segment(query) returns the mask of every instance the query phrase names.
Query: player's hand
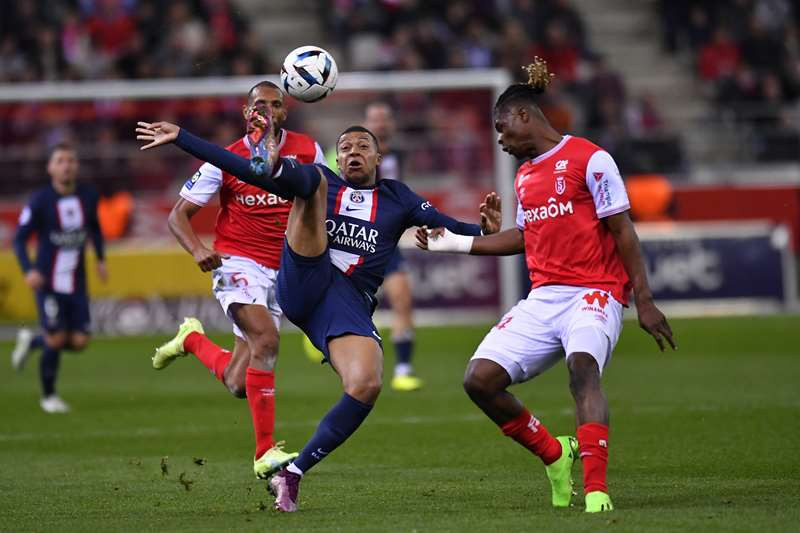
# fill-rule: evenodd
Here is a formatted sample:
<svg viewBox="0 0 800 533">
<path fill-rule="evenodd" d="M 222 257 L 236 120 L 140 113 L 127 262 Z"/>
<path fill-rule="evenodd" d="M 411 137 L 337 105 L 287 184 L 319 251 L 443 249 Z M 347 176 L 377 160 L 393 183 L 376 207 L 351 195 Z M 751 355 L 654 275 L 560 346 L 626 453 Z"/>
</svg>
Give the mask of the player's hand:
<svg viewBox="0 0 800 533">
<path fill-rule="evenodd" d="M 230 259 L 230 256 L 202 247 L 193 252 L 194 260 L 203 272 L 209 272 L 222 266 L 222 259 Z"/>
<path fill-rule="evenodd" d="M 96 265 L 97 274 L 100 280 L 105 284 L 108 280 L 108 273 L 107 266 L 105 261 L 98 261 Z"/>
<path fill-rule="evenodd" d="M 38 270 L 32 269 L 26 273 L 25 278 L 25 282 L 31 289 L 36 290 L 40 290 L 44 285 L 45 281 L 43 276 Z"/>
<path fill-rule="evenodd" d="M 271 174 L 274 170 L 279 157 L 279 150 L 276 139 L 275 130 L 276 125 L 272 118 L 269 108 L 263 109 L 251 108 L 248 118 L 248 136 L 251 148 L 251 156 L 254 158 L 260 158 L 266 165 L 266 172 Z"/>
<path fill-rule="evenodd" d="M 140 150 L 145 150 L 174 142 L 178 135 L 180 127 L 172 123 L 160 121 L 160 122 L 149 123 L 148 122 L 137 122 L 138 127 L 136 128 L 137 140 L 148 141 L 150 143 L 140 147 Z"/>
<path fill-rule="evenodd" d="M 416 241 L 416 246 L 423 250 L 428 250 L 428 245 L 429 237 L 433 239 L 440 237 L 444 234 L 444 228 L 434 228 L 433 230 L 429 230 L 427 226 L 421 226 L 423 227 L 418 227 L 415 233 Z"/>
<path fill-rule="evenodd" d="M 497 193 L 493 192 L 486 195 L 485 201 L 480 204 L 479 208 L 481 221 L 480 223 L 483 234 L 486 235 L 496 233 L 501 229 L 502 223 L 502 218 L 501 199 Z"/>
<path fill-rule="evenodd" d="M 674 351 L 678 347 L 673 339 L 673 333 L 664 315 L 655 305 L 652 299 L 640 301 L 637 299 L 636 305 L 640 327 L 650 334 L 654 338 L 663 353 L 665 347 L 664 340 L 665 338 Z"/>
</svg>

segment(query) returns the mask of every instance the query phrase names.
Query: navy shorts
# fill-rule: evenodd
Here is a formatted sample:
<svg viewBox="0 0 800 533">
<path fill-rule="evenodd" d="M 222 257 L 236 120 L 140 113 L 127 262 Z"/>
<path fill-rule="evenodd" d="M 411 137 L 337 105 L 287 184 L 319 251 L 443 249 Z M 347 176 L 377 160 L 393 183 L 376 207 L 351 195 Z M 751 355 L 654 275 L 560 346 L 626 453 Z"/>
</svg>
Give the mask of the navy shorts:
<svg viewBox="0 0 800 533">
<path fill-rule="evenodd" d="M 90 333 L 91 329 L 88 294 L 84 293 L 64 294 L 47 291 L 36 291 L 36 303 L 42 328 L 49 333 L 64 331 Z"/>
<path fill-rule="evenodd" d="M 316 257 L 306 257 L 298 255 L 285 242 L 277 281 L 277 290 L 278 302 L 285 316 L 305 333 L 314 346 L 322 352 L 327 361 L 329 357 L 328 344 L 329 339 L 349 334 L 373 338 L 380 344 L 381 339 L 371 318 L 375 305 L 374 299 L 368 294 L 359 290 L 330 260 L 329 250 Z"/>
<path fill-rule="evenodd" d="M 395 250 L 390 258 L 385 270 L 384 277 L 387 277 L 397 272 L 407 272 L 407 267 L 406 260 L 399 248 L 395 248 Z"/>
</svg>

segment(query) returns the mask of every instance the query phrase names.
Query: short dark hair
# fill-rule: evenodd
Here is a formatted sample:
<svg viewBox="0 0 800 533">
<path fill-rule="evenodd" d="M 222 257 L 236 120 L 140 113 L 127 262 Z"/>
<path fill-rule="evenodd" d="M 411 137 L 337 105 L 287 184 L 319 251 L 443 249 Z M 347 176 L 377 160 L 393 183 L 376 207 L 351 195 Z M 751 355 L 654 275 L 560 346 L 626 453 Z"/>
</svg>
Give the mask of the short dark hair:
<svg viewBox="0 0 800 533">
<path fill-rule="evenodd" d="M 355 132 L 367 133 L 372 139 L 377 149 L 379 146 L 379 142 L 377 138 L 374 133 L 369 130 L 369 129 L 359 125 L 353 125 L 344 130 L 340 135 L 339 138 L 348 133 Z M 338 140 L 337 142 L 337 148 L 338 146 Z"/>
<path fill-rule="evenodd" d="M 264 87 L 277 90 L 279 93 L 283 94 L 283 90 L 276 84 L 272 82 L 267 80 L 263 80 L 254 85 L 247 93 L 248 103 L 252 102 L 253 94 L 259 87 Z"/>
<path fill-rule="evenodd" d="M 47 157 L 48 161 L 52 158 L 55 153 L 59 151 L 69 151 L 77 153 L 77 149 L 74 145 L 70 143 L 65 141 L 61 141 L 50 147 Z"/>
<path fill-rule="evenodd" d="M 533 106 L 538 109 L 537 101 L 539 97 L 552 80 L 554 75 L 548 72 L 546 62 L 535 56 L 534 62 L 522 68 L 527 72 L 528 78 L 527 82 L 512 84 L 499 96 L 495 105 L 495 110 L 500 110 L 512 104 L 521 104 Z"/>
</svg>

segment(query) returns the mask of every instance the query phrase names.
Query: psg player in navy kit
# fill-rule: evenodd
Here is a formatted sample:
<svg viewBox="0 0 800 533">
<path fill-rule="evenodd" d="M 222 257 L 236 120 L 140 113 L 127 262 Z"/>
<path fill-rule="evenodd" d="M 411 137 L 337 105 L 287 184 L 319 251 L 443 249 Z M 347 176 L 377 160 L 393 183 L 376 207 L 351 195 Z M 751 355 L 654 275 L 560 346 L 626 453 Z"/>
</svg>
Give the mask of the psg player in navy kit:
<svg viewBox="0 0 800 533">
<path fill-rule="evenodd" d="M 50 413 L 63 413 L 69 411 L 69 406 L 57 395 L 55 387 L 62 350 L 80 351 L 88 345 L 90 330 L 89 305 L 86 282 L 84 254 L 86 240 L 91 238 L 97 257 L 98 276 L 105 282 L 107 274 L 104 258 L 104 243 L 97 216 L 98 197 L 94 189 L 87 185 L 77 183 L 78 161 L 75 149 L 65 143 L 53 147 L 47 167 L 52 182 L 35 192 L 21 214 L 13 247 L 27 284 L 35 291 L 36 302 L 43 334 L 34 336 L 29 330 L 20 330 L 12 358 L 13 367 L 20 371 L 32 349 L 41 348 L 40 375 L 43 395 L 40 404 L 44 411 Z M 36 257 L 34 261 L 29 258 L 26 246 L 29 238 L 35 232 L 38 240 Z"/>
<path fill-rule="evenodd" d="M 337 141 L 337 159 L 342 176 L 321 165 L 302 165 L 290 159 L 278 158 L 270 134 L 253 144 L 252 159 L 247 160 L 200 139 L 173 124 L 140 122 L 136 138 L 149 142 L 142 150 L 172 142 L 182 149 L 223 169 L 245 181 L 293 201 L 278 278 L 278 300 L 286 316 L 304 331 L 341 378 L 344 394 L 319 423 L 316 431 L 295 460 L 271 479 L 268 486 L 276 497 L 275 508 L 286 513 L 296 511 L 299 483 L 304 474 L 352 435 L 371 411 L 381 389 L 382 359 L 381 341 L 371 318 L 376 303 L 375 294 L 382 281 L 386 267 L 404 230 L 414 226 L 445 227 L 455 233 L 470 235 L 497 232 L 500 226 L 499 199 L 495 194 L 488 195 L 481 207 L 481 226 L 459 222 L 438 212 L 430 203 L 396 180 L 376 180 L 376 169 L 381 160 L 376 137 L 364 127 L 354 125 L 343 132 Z"/>
</svg>

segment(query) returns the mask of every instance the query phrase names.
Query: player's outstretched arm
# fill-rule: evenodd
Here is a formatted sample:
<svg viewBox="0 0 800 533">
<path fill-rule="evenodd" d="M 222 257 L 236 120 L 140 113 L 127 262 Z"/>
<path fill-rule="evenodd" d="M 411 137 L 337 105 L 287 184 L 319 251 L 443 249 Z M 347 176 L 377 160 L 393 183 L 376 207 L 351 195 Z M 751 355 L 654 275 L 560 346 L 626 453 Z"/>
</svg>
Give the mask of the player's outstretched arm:
<svg viewBox="0 0 800 533">
<path fill-rule="evenodd" d="M 437 228 L 431 231 L 426 227 L 419 227 L 416 232 L 417 248 L 438 252 L 463 253 L 473 255 L 484 255 L 497 256 L 514 255 L 524 251 L 524 239 L 521 231 L 515 228 L 485 236 L 467 236 L 455 234 L 443 228 Z"/>
<path fill-rule="evenodd" d="M 613 236 L 627 273 L 632 282 L 640 327 L 653 336 L 662 352 L 665 347 L 664 338 L 674 350 L 677 347 L 673 339 L 673 333 L 663 313 L 656 306 L 648 282 L 639 240 L 632 222 L 627 211 L 603 218 Z"/>
<path fill-rule="evenodd" d="M 320 176 L 313 165 L 297 165 L 293 160 L 277 158 L 277 147 L 269 141 L 272 136 L 264 136 L 265 141 L 253 143 L 251 150 L 253 158 L 249 160 L 194 135 L 179 126 L 165 122 L 138 122 L 137 139 L 151 142 L 140 149 L 144 150 L 170 143 L 173 143 L 184 151 L 225 171 L 250 184 L 289 200 L 296 196 L 308 198 L 317 190 Z"/>
</svg>

